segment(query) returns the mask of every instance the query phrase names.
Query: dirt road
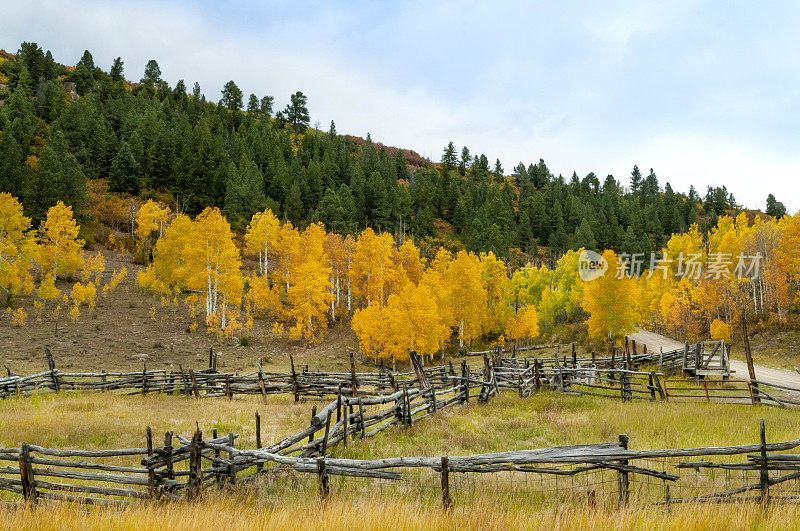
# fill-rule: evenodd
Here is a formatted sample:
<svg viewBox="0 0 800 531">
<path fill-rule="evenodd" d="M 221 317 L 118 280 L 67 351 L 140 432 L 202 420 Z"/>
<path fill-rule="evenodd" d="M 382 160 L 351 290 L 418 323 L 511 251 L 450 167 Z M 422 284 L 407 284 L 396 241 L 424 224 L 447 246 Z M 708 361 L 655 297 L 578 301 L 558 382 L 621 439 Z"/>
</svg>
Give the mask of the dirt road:
<svg viewBox="0 0 800 531">
<path fill-rule="evenodd" d="M 797 372 L 773 368 L 760 365 L 755 365 L 756 379 L 769 384 L 783 385 L 800 389 L 800 376 Z M 682 348 L 684 344 L 671 338 L 647 331 L 639 330 L 637 332 L 629 335 L 629 337 L 638 343 L 647 345 L 649 351 L 658 351 L 659 347 L 666 351 Z M 731 359 L 731 368 L 734 372 L 734 376 L 742 378 L 749 378 L 746 362 L 737 360 Z"/>
</svg>

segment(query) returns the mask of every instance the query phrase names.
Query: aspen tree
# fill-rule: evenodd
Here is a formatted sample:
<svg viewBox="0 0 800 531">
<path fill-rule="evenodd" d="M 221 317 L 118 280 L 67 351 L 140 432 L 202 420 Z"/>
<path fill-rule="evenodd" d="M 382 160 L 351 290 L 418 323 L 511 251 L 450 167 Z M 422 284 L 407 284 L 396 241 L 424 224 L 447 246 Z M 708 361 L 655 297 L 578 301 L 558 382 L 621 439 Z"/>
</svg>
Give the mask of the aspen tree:
<svg viewBox="0 0 800 531">
<path fill-rule="evenodd" d="M 327 328 L 327 320 L 325 316 L 332 295 L 328 289 L 330 274 L 329 258 L 324 250 L 325 233 L 321 223 L 312 224 L 302 232 L 299 253 L 302 259 L 297 266 L 287 294 L 289 302 L 288 316 L 293 323 L 288 332 L 289 339 L 311 341 L 320 339 Z"/>
<path fill-rule="evenodd" d="M 22 206 L 14 197 L 7 193 L 0 193 L 0 290 L 6 294 L 6 306 L 10 306 L 12 297 L 21 294 L 29 294 L 33 289 L 33 280 L 31 274 L 33 259 L 36 253 L 36 245 L 33 231 L 30 230 L 31 220 L 24 216 Z"/>
<path fill-rule="evenodd" d="M 73 217 L 72 208 L 59 202 L 48 210 L 46 219 L 39 230 L 38 262 L 41 268 L 43 276 L 51 274 L 56 278 L 60 275 L 70 275 L 75 273 L 82 267 L 84 262 L 81 251 L 85 241 L 78 238 L 79 228 Z"/>
<path fill-rule="evenodd" d="M 189 287 L 197 290 L 205 295 L 205 306 L 206 322 L 210 323 L 215 319 L 220 319 L 220 328 L 224 331 L 226 322 L 226 307 L 228 302 L 235 302 L 238 290 L 240 296 L 241 278 L 239 252 L 234 243 L 230 226 L 218 209 L 208 207 L 193 221 L 189 240 L 185 248 L 185 260 L 188 272 Z"/>
<path fill-rule="evenodd" d="M 252 218 L 245 234 L 245 252 L 252 255 L 257 255 L 259 260 L 259 274 L 269 277 L 269 260 L 270 252 L 274 253 L 273 248 L 276 244 L 278 240 L 281 227 L 280 221 L 269 208 L 263 212 L 256 213 Z"/>
<path fill-rule="evenodd" d="M 447 268 L 445 279 L 450 288 L 449 295 L 453 311 L 459 345 L 463 347 L 465 341 L 469 342 L 478 337 L 483 333 L 487 312 L 486 306 L 487 294 L 482 278 L 482 270 L 479 258 L 473 254 L 465 251 L 459 251 Z"/>
<path fill-rule="evenodd" d="M 607 341 L 609 337 L 616 340 L 628 333 L 633 331 L 636 320 L 634 298 L 636 291 L 633 279 L 623 275 L 621 279 L 617 273 L 617 256 L 613 251 L 607 250 L 601 254 L 608 264 L 608 269 L 605 274 L 593 280 L 586 282 L 583 288 L 583 308 L 590 314 L 587 320 L 589 336 L 592 340 L 602 343 Z"/>
</svg>

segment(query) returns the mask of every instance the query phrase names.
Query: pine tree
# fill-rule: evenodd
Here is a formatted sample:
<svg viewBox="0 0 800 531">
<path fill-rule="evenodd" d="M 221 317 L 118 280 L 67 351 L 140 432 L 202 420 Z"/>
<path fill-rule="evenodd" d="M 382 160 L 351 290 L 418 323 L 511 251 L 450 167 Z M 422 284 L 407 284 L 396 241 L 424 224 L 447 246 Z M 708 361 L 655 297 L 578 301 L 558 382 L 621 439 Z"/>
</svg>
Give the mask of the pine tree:
<svg viewBox="0 0 800 531">
<path fill-rule="evenodd" d="M 113 160 L 109 174 L 109 187 L 111 191 L 122 193 L 129 193 L 133 195 L 138 195 L 141 186 L 142 176 L 142 171 L 141 166 L 132 153 L 130 146 L 127 142 L 123 142 Z"/>
<path fill-rule="evenodd" d="M 161 70 L 156 60 L 151 58 L 147 63 L 144 70 L 144 75 L 142 79 L 141 78 L 141 83 L 153 86 L 157 85 L 161 80 Z"/>
<path fill-rule="evenodd" d="M 580 225 L 574 235 L 574 242 L 572 247 L 575 251 L 581 248 L 589 250 L 596 250 L 598 247 L 594 234 L 589 223 L 586 218 L 583 218 Z"/>
<path fill-rule="evenodd" d="M 231 161 L 228 165 L 224 213 L 228 219 L 239 223 L 251 219 L 253 215 L 266 207 L 266 198 L 263 191 L 263 176 L 253 161 L 244 159 L 238 169 Z"/>
<path fill-rule="evenodd" d="M 271 117 L 273 110 L 274 98 L 271 96 L 263 96 L 260 100 L 260 106 L 259 110 L 262 115 L 267 117 Z"/>
<path fill-rule="evenodd" d="M 114 61 L 111 68 L 109 72 L 110 78 L 114 81 L 123 81 L 124 77 L 124 63 L 121 58 L 122 57 L 117 57 Z"/>
<path fill-rule="evenodd" d="M 243 105 L 243 93 L 232 79 L 225 84 L 225 85 L 222 91 L 222 95 L 221 104 L 228 108 L 231 111 L 235 112 L 241 110 Z"/>
<path fill-rule="evenodd" d="M 255 115 L 260 112 L 260 104 L 258 99 L 255 94 L 250 94 L 248 101 L 247 109 L 248 113 Z"/>
<path fill-rule="evenodd" d="M 631 192 L 635 194 L 635 193 L 639 192 L 642 182 L 642 176 L 638 166 L 635 165 L 631 173 L 630 182 L 630 188 Z"/>
<path fill-rule="evenodd" d="M 453 142 L 451 140 L 445 148 L 441 160 L 441 162 L 447 170 L 451 170 L 456 167 L 457 159 L 456 148 Z"/>
<path fill-rule="evenodd" d="M 309 112 L 307 106 L 307 97 L 300 91 L 298 91 L 290 96 L 290 102 L 286 107 L 284 111 L 284 116 L 287 122 L 291 124 L 296 131 L 300 131 L 308 127 L 310 121 Z"/>
<path fill-rule="evenodd" d="M 780 202 L 776 200 L 773 194 L 769 194 L 766 201 L 766 209 L 765 213 L 770 216 L 772 216 L 779 219 L 786 215 L 787 213 L 785 206 Z"/>
</svg>

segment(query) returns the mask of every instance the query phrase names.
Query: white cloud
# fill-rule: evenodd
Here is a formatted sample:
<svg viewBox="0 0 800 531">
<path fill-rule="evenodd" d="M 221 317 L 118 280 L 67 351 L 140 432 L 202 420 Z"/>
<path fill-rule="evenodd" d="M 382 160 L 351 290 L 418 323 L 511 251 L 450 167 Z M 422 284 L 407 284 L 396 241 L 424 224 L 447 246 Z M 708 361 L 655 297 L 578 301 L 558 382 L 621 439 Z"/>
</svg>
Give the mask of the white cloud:
<svg viewBox="0 0 800 531">
<path fill-rule="evenodd" d="M 216 100 L 225 81 L 233 78 L 246 93 L 275 95 L 279 107 L 298 89 L 308 94 L 312 118 L 325 128 L 332 118 L 340 131 L 360 135 L 370 132 L 377 141 L 412 149 L 437 159 L 448 140 L 501 160 L 507 172 L 519 161 L 527 163 L 544 158 L 554 173 L 594 172 L 602 178 L 610 172 L 626 183 L 632 165 L 655 169 L 662 183 L 669 180 L 677 190 L 686 191 L 691 183 L 702 193 L 707 185 L 726 185 L 746 206 L 762 206 L 767 193 L 773 193 L 792 209 L 800 208 L 795 198 L 800 159 L 737 131 L 707 133 L 697 128 L 700 110 L 690 108 L 648 128 L 649 113 L 665 114 L 655 79 L 647 87 L 618 68 L 622 57 L 637 52 L 631 42 L 656 31 L 662 34 L 686 9 L 684 4 L 643 4 L 634 9 L 582 10 L 588 49 L 576 48 L 577 30 L 571 27 L 567 41 L 547 42 L 561 29 L 548 27 L 546 19 L 520 14 L 504 34 L 498 21 L 489 22 L 494 35 L 479 31 L 487 11 L 462 11 L 447 26 L 447 50 L 459 50 L 459 28 L 465 28 L 459 65 L 484 62 L 458 72 L 462 79 L 443 78 L 428 68 L 423 75 L 413 70 L 414 58 L 437 52 L 436 20 L 414 23 L 426 11 L 417 6 L 395 23 L 410 42 L 388 42 L 401 46 L 394 57 L 377 57 L 343 43 L 354 23 L 334 8 L 322 9 L 306 19 L 269 24 L 258 30 L 240 28 L 237 19 L 218 20 L 200 7 L 154 3 L 137 4 L 41 0 L 4 5 L 0 33 L 9 48 L 24 40 L 35 40 L 65 63 L 75 63 L 86 47 L 94 53 L 96 63 L 107 69 L 118 54 L 126 61 L 126 77 L 138 80 L 147 60 L 156 57 L 168 82 L 198 80 L 208 98 Z M 710 121 L 709 132 L 731 110 L 753 117 L 765 114 L 763 100 L 732 90 L 706 102 L 702 119 Z M 393 21 L 382 19 L 374 24 L 378 33 L 391 31 Z M 387 65 L 399 60 L 405 70 L 387 73 Z M 613 53 L 593 53 L 598 42 Z M 529 25 L 535 31 L 530 37 L 521 30 Z M 512 14 L 516 10 L 506 5 L 501 12 Z M 631 93 L 638 99 L 634 103 L 625 98 Z M 619 91 L 627 86 L 640 92 Z M 366 35 L 380 41 L 381 34 Z M 448 16 L 439 9 L 436 18 Z M 484 51 L 476 59 L 468 55 Z"/>
</svg>

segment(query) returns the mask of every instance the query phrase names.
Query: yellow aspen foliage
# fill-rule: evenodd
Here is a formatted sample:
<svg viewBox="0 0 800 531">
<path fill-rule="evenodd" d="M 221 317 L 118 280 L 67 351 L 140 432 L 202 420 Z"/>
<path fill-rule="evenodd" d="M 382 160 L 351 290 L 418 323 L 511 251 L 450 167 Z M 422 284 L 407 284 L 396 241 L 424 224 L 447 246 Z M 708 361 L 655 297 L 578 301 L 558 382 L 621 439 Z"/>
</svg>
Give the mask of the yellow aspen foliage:
<svg viewBox="0 0 800 531">
<path fill-rule="evenodd" d="M 351 327 L 359 342 L 359 347 L 362 352 L 373 357 L 379 357 L 384 350 L 387 339 L 387 327 L 385 326 L 386 314 L 386 310 L 377 305 L 367 306 L 367 307 L 355 310 L 351 322 Z"/>
<path fill-rule="evenodd" d="M 55 286 L 55 279 L 54 275 L 50 274 L 45 277 L 42 281 L 37 292 L 38 297 L 45 300 L 49 300 L 58 298 L 61 294 L 60 290 Z"/>
<path fill-rule="evenodd" d="M 269 276 L 269 257 L 272 252 L 274 254 L 273 246 L 277 244 L 281 228 L 280 222 L 269 208 L 263 212 L 256 213 L 252 218 L 248 226 L 245 236 L 245 254 L 258 256 L 259 264 L 259 273 L 265 276 Z"/>
<path fill-rule="evenodd" d="M 190 274 L 186 258 L 186 247 L 192 236 L 192 220 L 188 217 L 179 213 L 172 221 L 156 244 L 153 253 L 153 262 L 144 272 L 140 271 L 137 275 L 137 284 L 158 293 L 180 292 L 188 288 Z"/>
<path fill-rule="evenodd" d="M 777 257 L 782 267 L 792 282 L 796 284 L 800 284 L 800 252 L 797 251 L 800 249 L 800 212 L 792 216 L 785 216 L 779 221 L 780 235 L 778 240 Z"/>
<path fill-rule="evenodd" d="M 288 292 L 293 273 L 294 266 L 298 260 L 298 256 L 301 238 L 298 230 L 294 228 L 291 222 L 287 221 L 281 226 L 278 236 L 276 248 L 277 257 L 280 267 L 275 268 L 272 273 L 273 283 L 277 285 L 282 285 L 285 292 Z"/>
<path fill-rule="evenodd" d="M 113 272 L 108 282 L 103 286 L 102 293 L 104 297 L 117 288 L 122 281 L 124 281 L 127 276 L 127 270 L 124 266 L 122 269 L 117 271 Z"/>
<path fill-rule="evenodd" d="M 693 260 L 698 264 L 705 264 L 706 260 L 704 249 L 704 243 L 697 224 L 692 224 L 687 232 L 679 234 L 673 234 L 668 241 L 666 247 L 667 258 L 671 261 L 670 265 L 673 274 L 677 274 L 683 276 L 687 271 L 687 262 Z"/>
<path fill-rule="evenodd" d="M 13 327 L 23 327 L 27 318 L 27 314 L 23 308 L 18 308 L 12 312 L 9 307 L 8 311 L 11 312 L 11 322 Z"/>
<path fill-rule="evenodd" d="M 487 312 L 486 304 L 487 298 L 487 292 L 483 283 L 481 262 L 476 255 L 460 250 L 448 267 L 444 278 L 449 287 L 449 295 L 453 311 L 454 321 L 460 346 L 478 337 L 483 333 Z"/>
<path fill-rule="evenodd" d="M 384 323 L 373 323 L 373 327 L 384 326 L 388 329 L 384 341 L 383 349 L 379 354 L 386 358 L 398 360 L 408 359 L 408 353 L 413 350 L 421 354 L 434 354 L 440 347 L 440 343 L 449 337 L 449 327 L 441 321 L 437 309 L 437 305 L 428 288 L 423 284 L 416 286 L 411 282 L 407 282 L 398 292 L 390 295 L 383 313 Z"/>
<path fill-rule="evenodd" d="M 506 330 L 506 335 L 511 339 L 516 341 L 521 339 L 534 338 L 539 335 L 539 324 L 538 313 L 535 307 L 524 307 L 514 315 L 508 322 Z"/>
<path fill-rule="evenodd" d="M 397 273 L 415 285 L 419 285 L 425 266 L 425 260 L 420 257 L 420 249 L 408 238 L 392 255 L 392 259 Z M 397 280 L 398 284 L 402 284 L 403 280 Z"/>
<path fill-rule="evenodd" d="M 95 276 L 100 274 L 105 271 L 105 262 L 102 255 L 99 251 L 96 255 L 85 258 L 83 266 L 80 272 L 80 277 L 83 282 L 87 282 Z"/>
<path fill-rule="evenodd" d="M 230 225 L 218 209 L 208 207 L 191 223 L 191 230 L 184 250 L 189 288 L 196 290 L 205 295 L 205 313 L 207 324 L 213 322 L 224 331 L 226 325 L 227 311 L 227 304 L 239 305 L 243 283 L 241 276 L 239 252 L 234 242 Z"/>
<path fill-rule="evenodd" d="M 73 305 L 77 307 L 84 306 L 88 307 L 90 309 L 94 309 L 96 302 L 96 287 L 92 282 L 86 283 L 76 282 L 73 286 L 70 295 Z"/>
<path fill-rule="evenodd" d="M 557 261 L 556 266 L 553 272 L 552 283 L 553 290 L 558 293 L 558 299 L 564 311 L 568 315 L 573 314 L 578 307 L 582 298 L 582 292 L 584 283 L 580 278 L 578 272 L 580 254 L 584 249 L 580 249 L 577 251 L 571 250 L 566 253 Z"/>
<path fill-rule="evenodd" d="M 432 267 L 424 271 L 419 285 L 426 288 L 431 298 L 436 303 L 437 314 L 441 323 L 448 327 L 448 331 L 446 335 L 441 341 L 445 341 L 450 335 L 449 329 L 455 319 L 450 292 L 450 286 L 446 284 L 443 273 Z"/>
<path fill-rule="evenodd" d="M 783 268 L 782 261 L 777 258 L 777 251 L 774 249 L 770 251 L 766 265 L 762 271 L 763 279 L 770 288 L 766 292 L 765 296 L 768 307 L 775 308 L 779 321 L 784 321 L 790 303 L 789 286 L 787 282 L 787 276 Z"/>
<path fill-rule="evenodd" d="M 506 325 L 513 312 L 511 307 L 507 304 L 506 297 L 507 286 L 509 282 L 505 264 L 491 252 L 481 254 L 480 259 L 482 270 L 482 278 L 486 291 L 487 297 L 486 301 L 487 317 L 485 325 L 485 331 L 500 334 L 506 329 Z"/>
<path fill-rule="evenodd" d="M 142 240 L 150 237 L 152 233 L 157 232 L 159 239 L 163 234 L 164 227 L 170 214 L 170 210 L 164 206 L 151 200 L 149 200 L 140 207 L 136 217 L 136 228 L 135 233 L 138 238 Z"/>
<path fill-rule="evenodd" d="M 344 238 L 340 235 L 333 233 L 327 233 L 325 237 L 324 248 L 326 254 L 328 255 L 330 267 L 330 280 L 328 288 L 331 294 L 330 305 L 330 313 L 331 321 L 335 321 L 337 317 L 337 309 L 341 304 L 341 293 L 342 283 L 347 267 L 347 258 Z"/>
<path fill-rule="evenodd" d="M 302 232 L 299 250 L 302 260 L 296 267 L 287 294 L 289 305 L 287 316 L 292 323 L 286 335 L 292 340 L 319 341 L 327 328 L 326 314 L 332 295 L 328 289 L 330 281 L 330 260 L 324 250 L 325 232 L 320 223 L 314 223 Z"/>
<path fill-rule="evenodd" d="M 663 322 L 669 335 L 688 341 L 690 340 L 699 339 L 699 323 L 696 318 L 698 310 L 694 309 L 696 305 L 695 299 L 699 296 L 699 290 L 693 286 L 688 278 L 684 277 L 677 282 L 670 283 L 670 288 L 661 296 L 660 305 Z"/>
<path fill-rule="evenodd" d="M 82 266 L 84 262 L 81 251 L 85 241 L 78 238 L 79 229 L 73 217 L 72 208 L 60 201 L 49 209 L 45 221 L 40 228 L 38 262 L 41 268 L 43 276 L 50 274 L 55 276 L 75 274 Z"/>
<path fill-rule="evenodd" d="M 354 283 L 353 289 L 354 295 L 368 306 L 375 304 L 383 307 L 390 292 L 389 287 L 394 278 L 394 265 L 391 260 L 393 248 L 393 240 L 391 235 L 386 233 L 376 234 L 371 228 L 367 228 L 360 234 L 356 243 L 353 259 L 352 272 Z"/>
<path fill-rule="evenodd" d="M 730 326 L 725 322 L 719 319 L 715 319 L 710 326 L 710 330 L 711 338 L 718 341 L 721 340 L 729 342 L 731 337 L 731 333 Z"/>
<path fill-rule="evenodd" d="M 6 304 L 10 303 L 12 297 L 19 294 L 29 294 L 33 288 L 33 283 L 31 275 L 32 261 L 36 251 L 36 246 L 33 233 L 30 229 L 30 219 L 24 216 L 22 206 L 14 197 L 7 193 L 0 193 L 0 291 L 6 294 Z"/>
<path fill-rule="evenodd" d="M 605 274 L 595 279 L 585 282 L 583 289 L 582 305 L 584 310 L 590 314 L 587 320 L 588 330 L 590 339 L 602 344 L 610 338 L 615 340 L 634 330 L 637 318 L 635 310 L 635 298 L 636 291 L 633 279 L 623 275 L 616 275 L 618 260 L 617 256 L 612 250 L 606 250 L 601 254 L 608 264 L 608 268 Z"/>
<path fill-rule="evenodd" d="M 281 308 L 280 294 L 277 288 L 270 286 L 268 278 L 262 275 L 254 275 L 249 278 L 249 289 L 247 293 L 247 298 L 250 303 L 251 310 L 257 318 L 264 318 L 268 316 L 279 317 Z"/>
</svg>

